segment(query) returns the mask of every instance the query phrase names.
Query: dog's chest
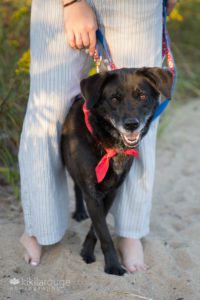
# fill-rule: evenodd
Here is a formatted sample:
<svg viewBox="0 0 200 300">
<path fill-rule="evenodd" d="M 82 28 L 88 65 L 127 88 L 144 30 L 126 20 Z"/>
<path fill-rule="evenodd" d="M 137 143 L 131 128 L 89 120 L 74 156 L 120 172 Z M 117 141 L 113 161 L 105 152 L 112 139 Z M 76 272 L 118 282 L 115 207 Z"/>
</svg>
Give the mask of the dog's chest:
<svg viewBox="0 0 200 300">
<path fill-rule="evenodd" d="M 129 170 L 133 160 L 133 157 L 122 154 L 118 154 L 112 158 L 113 163 L 112 164 L 112 168 L 114 172 L 118 175 L 120 175 Z"/>
</svg>

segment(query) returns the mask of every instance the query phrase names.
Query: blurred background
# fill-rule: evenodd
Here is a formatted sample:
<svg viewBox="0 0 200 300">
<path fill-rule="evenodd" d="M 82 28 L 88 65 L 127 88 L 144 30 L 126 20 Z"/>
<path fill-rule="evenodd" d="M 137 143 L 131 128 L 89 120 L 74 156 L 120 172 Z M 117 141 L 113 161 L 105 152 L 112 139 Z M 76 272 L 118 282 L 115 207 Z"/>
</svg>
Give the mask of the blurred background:
<svg viewBox="0 0 200 300">
<path fill-rule="evenodd" d="M 29 66 L 30 62 L 29 41 L 29 29 L 31 0 L 0 0 L 0 186 L 9 187 L 9 191 L 17 198 L 19 198 L 19 174 L 17 158 L 19 139 L 29 91 Z M 200 20 L 200 0 L 182 0 L 176 7 L 172 14 L 168 19 L 168 29 L 171 39 L 171 43 L 173 52 L 177 66 L 178 73 L 177 84 L 172 103 L 162 119 L 159 129 L 159 136 L 164 131 L 174 110 L 178 107 L 195 98 L 200 98 L 200 88 L 198 82 L 200 78 L 200 40 L 199 36 Z"/>
</svg>

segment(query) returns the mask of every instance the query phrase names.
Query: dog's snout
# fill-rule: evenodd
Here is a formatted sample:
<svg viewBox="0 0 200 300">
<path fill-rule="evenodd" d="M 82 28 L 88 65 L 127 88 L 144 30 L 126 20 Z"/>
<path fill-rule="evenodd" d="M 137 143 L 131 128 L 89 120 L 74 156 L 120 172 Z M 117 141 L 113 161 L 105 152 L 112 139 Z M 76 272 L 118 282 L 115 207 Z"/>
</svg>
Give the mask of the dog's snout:
<svg viewBox="0 0 200 300">
<path fill-rule="evenodd" d="M 139 120 L 136 118 L 126 118 L 124 122 L 124 128 L 127 130 L 134 130 L 138 128 L 139 126 Z"/>
</svg>

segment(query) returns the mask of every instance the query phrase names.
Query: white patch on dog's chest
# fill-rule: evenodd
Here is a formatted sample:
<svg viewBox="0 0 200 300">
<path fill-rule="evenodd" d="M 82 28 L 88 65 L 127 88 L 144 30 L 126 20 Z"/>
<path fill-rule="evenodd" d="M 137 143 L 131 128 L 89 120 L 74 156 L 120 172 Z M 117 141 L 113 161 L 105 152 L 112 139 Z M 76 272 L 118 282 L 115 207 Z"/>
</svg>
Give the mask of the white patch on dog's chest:
<svg viewBox="0 0 200 300">
<path fill-rule="evenodd" d="M 119 154 L 117 155 L 112 158 L 113 160 L 113 169 L 116 174 L 119 175 L 123 173 L 125 171 L 127 163 L 130 161 L 128 160 L 132 158 L 130 157 L 129 157 L 123 154 Z"/>
</svg>

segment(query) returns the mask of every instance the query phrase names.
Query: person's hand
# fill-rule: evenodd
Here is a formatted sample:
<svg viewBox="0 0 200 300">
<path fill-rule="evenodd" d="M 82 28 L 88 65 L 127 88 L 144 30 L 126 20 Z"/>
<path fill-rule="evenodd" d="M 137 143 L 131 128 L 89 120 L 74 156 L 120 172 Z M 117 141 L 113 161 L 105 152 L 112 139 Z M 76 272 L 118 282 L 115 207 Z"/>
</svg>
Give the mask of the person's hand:
<svg viewBox="0 0 200 300">
<path fill-rule="evenodd" d="M 64 22 L 65 28 L 67 35 L 67 40 L 69 44 L 72 48 L 78 49 L 87 48 L 89 49 L 89 53 L 92 57 L 94 54 L 96 43 L 96 38 L 97 22 L 95 14 L 92 9 L 86 1 L 87 0 L 82 0 L 79 2 L 75 2 L 75 3 L 64 8 Z M 65 0 L 64 4 L 71 1 Z"/>
<path fill-rule="evenodd" d="M 167 0 L 167 4 L 166 9 L 167 15 L 169 16 L 173 10 L 175 6 L 178 1 L 179 0 Z"/>
</svg>

